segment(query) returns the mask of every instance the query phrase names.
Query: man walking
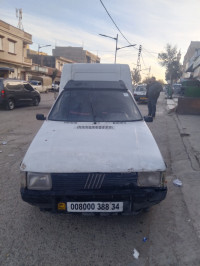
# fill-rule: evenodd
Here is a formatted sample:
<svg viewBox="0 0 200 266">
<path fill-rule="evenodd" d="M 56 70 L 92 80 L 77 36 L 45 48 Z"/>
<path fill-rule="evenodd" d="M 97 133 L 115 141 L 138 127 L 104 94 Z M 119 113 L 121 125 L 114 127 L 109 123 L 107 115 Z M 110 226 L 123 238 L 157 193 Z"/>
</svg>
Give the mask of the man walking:
<svg viewBox="0 0 200 266">
<path fill-rule="evenodd" d="M 157 82 L 155 77 L 152 77 L 149 84 L 147 89 L 148 105 L 148 116 L 152 116 L 154 119 L 156 112 L 156 108 L 157 100 L 159 96 L 161 91 L 162 91 L 162 85 L 158 82 Z"/>
</svg>

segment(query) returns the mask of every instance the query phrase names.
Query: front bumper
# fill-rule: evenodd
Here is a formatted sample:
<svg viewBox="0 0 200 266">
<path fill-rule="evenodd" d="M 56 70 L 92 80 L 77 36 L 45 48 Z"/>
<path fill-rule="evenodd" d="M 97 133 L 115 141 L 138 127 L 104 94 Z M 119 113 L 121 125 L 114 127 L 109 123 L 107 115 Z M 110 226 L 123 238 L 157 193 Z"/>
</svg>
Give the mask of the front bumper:
<svg viewBox="0 0 200 266">
<path fill-rule="evenodd" d="M 136 187 L 132 189 L 128 189 L 120 191 L 110 191 L 112 190 L 104 191 L 91 191 L 75 193 L 76 192 L 66 192 L 44 191 L 36 191 L 30 190 L 23 188 L 21 190 L 21 196 L 24 201 L 32 205 L 37 206 L 42 209 L 47 209 L 54 212 L 59 212 L 57 207 L 58 203 L 63 202 L 71 202 L 69 201 L 78 202 L 92 202 L 97 201 L 108 202 L 114 202 L 119 201 L 124 203 L 123 213 L 129 213 L 129 214 L 137 212 L 150 207 L 160 202 L 165 199 L 167 192 L 167 188 L 146 188 Z"/>
</svg>

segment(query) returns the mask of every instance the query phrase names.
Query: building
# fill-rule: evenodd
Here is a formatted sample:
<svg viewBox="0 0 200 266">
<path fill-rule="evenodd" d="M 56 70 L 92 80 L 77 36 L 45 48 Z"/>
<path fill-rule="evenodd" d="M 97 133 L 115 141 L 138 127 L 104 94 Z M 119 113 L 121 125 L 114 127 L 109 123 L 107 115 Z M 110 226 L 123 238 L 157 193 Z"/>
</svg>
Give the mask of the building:
<svg viewBox="0 0 200 266">
<path fill-rule="evenodd" d="M 29 49 L 27 52 L 27 56 L 32 60 L 32 65 L 31 70 L 29 74 L 29 80 L 31 76 L 33 76 L 38 75 L 36 76 L 44 75 L 52 77 L 52 81 L 53 80 L 59 81 L 61 76 L 62 69 L 64 64 L 75 63 L 75 62 L 69 59 L 61 57 L 51 56 L 44 53 L 39 53 L 35 51 Z"/>
<path fill-rule="evenodd" d="M 100 63 L 100 58 L 96 55 L 93 54 L 86 50 L 85 49 L 84 51 L 82 47 L 55 47 L 57 48 L 53 49 L 53 56 L 60 57 L 68 58 L 69 59 L 74 61 L 78 63 Z"/>
<path fill-rule="evenodd" d="M 42 67 L 45 66 L 53 68 L 55 68 L 60 71 L 62 71 L 63 65 L 69 63 L 75 63 L 75 61 L 63 57 L 57 56 L 52 56 L 45 54 L 39 54 L 34 51 L 30 50 L 29 49 L 27 55 L 32 61 L 32 63 L 38 65 Z"/>
<path fill-rule="evenodd" d="M 199 67 L 199 63 L 198 63 L 200 59 L 196 59 L 199 57 L 200 53 L 200 41 L 191 41 L 191 42 L 188 48 L 187 52 L 184 57 L 183 66 L 183 73 L 182 78 L 189 78 L 193 77 L 195 78 L 199 77 L 200 71 L 198 68 Z"/>
<path fill-rule="evenodd" d="M 32 35 L 9 24 L 1 20 L 0 21 L 0 77 L 8 78 L 26 79 L 27 71 L 31 69 L 32 64 L 32 60 L 27 57 L 27 46 L 32 43 Z"/>
</svg>

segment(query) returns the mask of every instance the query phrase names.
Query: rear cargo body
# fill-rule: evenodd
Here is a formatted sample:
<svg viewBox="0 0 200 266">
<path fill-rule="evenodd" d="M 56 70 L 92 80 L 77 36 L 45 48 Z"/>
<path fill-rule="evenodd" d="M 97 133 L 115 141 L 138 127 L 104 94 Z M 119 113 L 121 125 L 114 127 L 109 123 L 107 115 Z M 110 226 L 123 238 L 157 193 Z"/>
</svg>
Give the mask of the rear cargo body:
<svg viewBox="0 0 200 266">
<path fill-rule="evenodd" d="M 117 81 L 122 80 L 125 84 L 128 90 L 132 92 L 133 87 L 132 84 L 131 75 L 130 70 L 128 65 L 122 64 L 65 64 L 63 68 L 61 80 L 60 84 L 60 88 L 59 92 L 61 92 L 69 80 L 73 80 L 76 81 L 80 80 L 85 81 L 83 80 L 98 81 Z"/>
</svg>

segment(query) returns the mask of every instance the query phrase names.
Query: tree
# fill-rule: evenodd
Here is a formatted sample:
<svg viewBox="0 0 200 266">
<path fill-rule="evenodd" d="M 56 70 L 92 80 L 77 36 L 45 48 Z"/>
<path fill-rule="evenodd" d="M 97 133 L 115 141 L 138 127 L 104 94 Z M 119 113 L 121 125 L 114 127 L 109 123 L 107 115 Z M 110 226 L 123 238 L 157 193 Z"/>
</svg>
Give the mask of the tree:
<svg viewBox="0 0 200 266">
<path fill-rule="evenodd" d="M 176 46 L 172 47 L 172 45 L 168 44 L 167 43 L 165 50 L 166 48 L 166 52 L 159 53 L 158 56 L 159 64 L 164 67 L 165 67 L 166 70 L 165 75 L 166 80 L 170 80 L 170 84 L 172 84 L 174 80 L 176 80 L 181 77 L 182 73 L 181 72 L 181 66 L 180 61 L 181 55 L 180 51 L 178 52 L 177 53 L 177 48 Z"/>
<path fill-rule="evenodd" d="M 131 70 L 131 74 L 134 85 L 135 84 L 139 82 L 140 82 L 141 78 L 141 76 L 139 71 L 136 67 L 135 70 L 134 68 L 132 72 Z"/>
<path fill-rule="evenodd" d="M 147 84 L 151 82 L 150 81 L 152 77 L 147 77 L 143 79 L 142 82 L 143 84 Z"/>
<path fill-rule="evenodd" d="M 162 79 L 158 79 L 160 80 L 156 80 L 161 84 L 164 85 L 165 83 Z"/>
<path fill-rule="evenodd" d="M 147 84 L 150 83 L 150 82 L 152 78 L 153 77 L 147 77 L 143 79 L 142 82 L 143 84 Z M 160 82 L 158 83 L 164 84 L 164 81 L 160 79 L 156 81 Z"/>
</svg>

